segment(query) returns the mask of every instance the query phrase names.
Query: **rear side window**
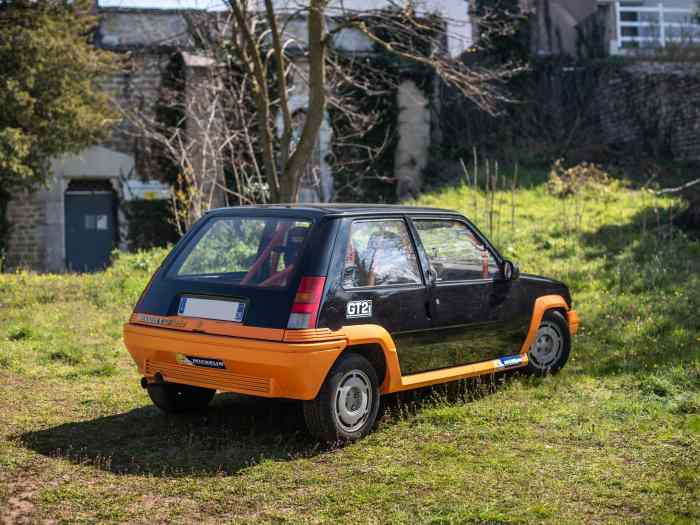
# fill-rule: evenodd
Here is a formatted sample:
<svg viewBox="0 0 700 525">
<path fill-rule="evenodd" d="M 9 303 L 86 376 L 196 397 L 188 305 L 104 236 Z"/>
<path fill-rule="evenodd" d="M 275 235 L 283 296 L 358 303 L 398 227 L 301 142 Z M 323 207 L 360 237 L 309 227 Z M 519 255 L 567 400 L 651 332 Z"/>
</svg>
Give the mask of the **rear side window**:
<svg viewBox="0 0 700 525">
<path fill-rule="evenodd" d="M 493 256 L 470 229 L 463 222 L 444 220 L 420 220 L 414 219 L 414 224 L 438 282 L 472 280 L 493 278 L 500 270 Z"/>
<path fill-rule="evenodd" d="M 350 288 L 422 283 L 416 255 L 405 224 L 403 220 L 373 220 L 371 221 L 356 221 L 352 223 L 346 254 L 343 277 L 343 288 Z"/>
<path fill-rule="evenodd" d="M 262 287 L 284 287 L 289 283 L 301 257 L 302 249 L 311 225 L 310 221 L 268 217 L 221 217 L 210 220 L 177 257 L 169 273 L 169 277 L 214 280 L 235 284 Z"/>
</svg>

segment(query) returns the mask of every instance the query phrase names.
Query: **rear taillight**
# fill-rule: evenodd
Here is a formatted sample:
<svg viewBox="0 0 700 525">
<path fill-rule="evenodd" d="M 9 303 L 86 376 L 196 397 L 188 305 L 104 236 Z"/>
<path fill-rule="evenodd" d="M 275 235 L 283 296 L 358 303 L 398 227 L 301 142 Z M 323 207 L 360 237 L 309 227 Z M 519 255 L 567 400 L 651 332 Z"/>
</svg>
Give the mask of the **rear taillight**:
<svg viewBox="0 0 700 525">
<path fill-rule="evenodd" d="M 287 329 L 297 329 L 314 328 L 316 323 L 325 283 L 325 277 L 303 277 L 297 291 L 288 321 Z"/>
</svg>

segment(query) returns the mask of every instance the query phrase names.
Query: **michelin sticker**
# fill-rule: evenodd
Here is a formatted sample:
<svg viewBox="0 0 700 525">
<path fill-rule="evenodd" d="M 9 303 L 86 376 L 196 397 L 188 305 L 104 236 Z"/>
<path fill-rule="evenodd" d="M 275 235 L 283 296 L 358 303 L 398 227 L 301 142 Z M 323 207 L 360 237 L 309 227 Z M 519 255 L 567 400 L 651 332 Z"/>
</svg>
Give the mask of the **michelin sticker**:
<svg viewBox="0 0 700 525">
<path fill-rule="evenodd" d="M 346 308 L 346 318 L 355 318 L 372 317 L 372 300 L 361 300 L 359 301 L 352 301 L 347 303 Z"/>
<path fill-rule="evenodd" d="M 224 362 L 222 360 L 210 358 L 202 358 L 193 356 L 189 356 L 178 353 L 176 356 L 176 361 L 180 364 L 202 367 L 220 369 L 226 369 Z"/>
</svg>

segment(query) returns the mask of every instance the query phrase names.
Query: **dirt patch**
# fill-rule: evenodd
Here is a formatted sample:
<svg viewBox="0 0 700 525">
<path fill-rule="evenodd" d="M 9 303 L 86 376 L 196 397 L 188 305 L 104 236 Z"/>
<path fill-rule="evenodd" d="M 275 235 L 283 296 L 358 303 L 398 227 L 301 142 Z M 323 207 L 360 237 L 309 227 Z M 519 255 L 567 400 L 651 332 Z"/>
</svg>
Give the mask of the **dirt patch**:
<svg viewBox="0 0 700 525">
<path fill-rule="evenodd" d="M 32 516 L 35 510 L 35 505 L 32 500 L 39 489 L 39 483 L 32 478 L 31 474 L 25 473 L 18 480 L 9 483 L 7 487 L 9 495 L 7 501 L 0 506 L 4 509 L 0 516 L 0 525 L 16 525 L 33 523 Z"/>
</svg>

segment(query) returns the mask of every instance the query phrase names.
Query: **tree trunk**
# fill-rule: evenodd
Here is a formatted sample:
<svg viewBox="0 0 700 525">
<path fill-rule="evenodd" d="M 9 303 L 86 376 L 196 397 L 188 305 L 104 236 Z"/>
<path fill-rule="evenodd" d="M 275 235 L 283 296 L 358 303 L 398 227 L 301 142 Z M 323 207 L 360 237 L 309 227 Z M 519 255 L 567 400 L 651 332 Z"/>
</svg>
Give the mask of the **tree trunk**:
<svg viewBox="0 0 700 525">
<path fill-rule="evenodd" d="M 308 21 L 309 90 L 309 101 L 303 130 L 296 148 L 283 168 L 283 172 L 280 178 L 280 197 L 282 201 L 291 202 L 297 202 L 300 181 L 305 168 L 312 156 L 324 117 L 326 104 L 325 89 L 325 56 L 326 52 L 324 39 L 325 23 L 324 18 L 325 0 L 311 0 Z"/>
<path fill-rule="evenodd" d="M 254 80 L 254 90 L 253 97 L 256 103 L 257 117 L 262 147 L 262 153 L 266 179 L 269 185 L 272 202 L 280 202 L 281 197 L 279 176 L 274 148 L 274 138 L 273 125 L 271 121 L 269 90 L 267 88 L 267 70 L 263 61 L 257 39 L 250 26 L 242 5 L 235 0 L 228 2 L 236 19 L 237 25 L 242 34 L 243 43 L 238 52 Z"/>
</svg>

